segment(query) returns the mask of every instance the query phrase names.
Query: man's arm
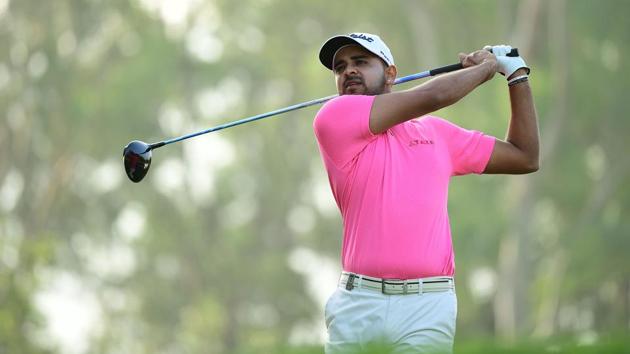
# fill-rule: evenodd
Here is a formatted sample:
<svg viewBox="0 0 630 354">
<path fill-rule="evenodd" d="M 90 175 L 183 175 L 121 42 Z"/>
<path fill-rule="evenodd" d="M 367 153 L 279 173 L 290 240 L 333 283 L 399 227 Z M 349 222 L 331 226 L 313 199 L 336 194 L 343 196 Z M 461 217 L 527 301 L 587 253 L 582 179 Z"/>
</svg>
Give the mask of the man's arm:
<svg viewBox="0 0 630 354">
<path fill-rule="evenodd" d="M 483 173 L 490 174 L 521 174 L 534 172 L 538 170 L 539 166 L 539 133 L 538 129 L 537 116 L 530 87 L 528 82 L 524 82 L 509 87 L 509 91 L 511 104 L 511 116 L 505 141 L 497 139 L 495 146 L 488 163 Z M 510 78 L 519 76 L 527 73 L 526 69 L 518 69 Z"/>
<path fill-rule="evenodd" d="M 414 88 L 407 90 L 379 95 L 375 98 L 369 118 L 369 126 L 372 133 L 377 134 L 384 132 L 393 126 L 408 120 L 419 117 L 453 104 L 465 96 L 478 86 L 493 77 L 497 70 L 497 64 L 496 57 L 487 50 L 480 50 L 467 55 L 460 55 L 460 60 L 465 68 L 461 70 L 440 76 Z"/>
</svg>

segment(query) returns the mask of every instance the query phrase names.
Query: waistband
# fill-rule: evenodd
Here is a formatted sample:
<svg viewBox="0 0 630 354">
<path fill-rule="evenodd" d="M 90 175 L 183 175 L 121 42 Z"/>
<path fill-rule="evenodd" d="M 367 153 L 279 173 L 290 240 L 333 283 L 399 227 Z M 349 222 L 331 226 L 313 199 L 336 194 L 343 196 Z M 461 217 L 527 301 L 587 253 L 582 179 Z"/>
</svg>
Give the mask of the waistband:
<svg viewBox="0 0 630 354">
<path fill-rule="evenodd" d="M 447 276 L 440 276 L 406 280 L 396 279 L 385 279 L 372 277 L 343 271 L 341 275 L 339 285 L 350 291 L 356 288 L 361 288 L 380 292 L 386 295 L 396 295 L 419 294 L 430 292 L 444 292 L 450 290 L 454 290 L 454 278 Z"/>
</svg>

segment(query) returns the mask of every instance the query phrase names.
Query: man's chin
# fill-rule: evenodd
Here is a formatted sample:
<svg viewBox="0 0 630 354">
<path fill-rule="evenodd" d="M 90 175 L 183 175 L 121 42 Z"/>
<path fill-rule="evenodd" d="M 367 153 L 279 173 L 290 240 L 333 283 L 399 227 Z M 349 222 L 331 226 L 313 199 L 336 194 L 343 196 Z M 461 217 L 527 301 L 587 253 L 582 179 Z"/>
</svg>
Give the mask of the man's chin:
<svg viewBox="0 0 630 354">
<path fill-rule="evenodd" d="M 343 95 L 361 95 L 365 94 L 363 87 L 349 87 L 351 88 L 346 88 L 343 93 Z"/>
<path fill-rule="evenodd" d="M 384 93 L 384 90 L 368 90 L 366 87 L 362 86 L 360 87 L 353 87 L 347 88 L 339 95 L 359 95 L 374 96 L 379 95 Z"/>
</svg>

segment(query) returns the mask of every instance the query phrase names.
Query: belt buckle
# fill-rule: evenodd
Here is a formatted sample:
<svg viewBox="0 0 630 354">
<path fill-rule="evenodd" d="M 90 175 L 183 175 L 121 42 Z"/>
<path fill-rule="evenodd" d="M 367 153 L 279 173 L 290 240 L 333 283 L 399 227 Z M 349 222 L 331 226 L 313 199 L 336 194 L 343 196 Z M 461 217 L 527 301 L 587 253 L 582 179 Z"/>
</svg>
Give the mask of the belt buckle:
<svg viewBox="0 0 630 354">
<path fill-rule="evenodd" d="M 357 276 L 354 274 L 350 274 L 349 273 L 348 278 L 345 288 L 346 290 L 350 291 L 354 289 L 354 280 Z"/>
<path fill-rule="evenodd" d="M 384 295 L 406 295 L 409 293 L 408 290 L 408 280 L 396 279 L 382 279 L 381 284 L 381 290 Z M 389 281 L 402 282 L 402 292 L 400 293 L 391 292 L 391 293 L 386 290 L 386 282 Z M 391 284 L 394 285 L 398 285 L 396 284 Z"/>
</svg>

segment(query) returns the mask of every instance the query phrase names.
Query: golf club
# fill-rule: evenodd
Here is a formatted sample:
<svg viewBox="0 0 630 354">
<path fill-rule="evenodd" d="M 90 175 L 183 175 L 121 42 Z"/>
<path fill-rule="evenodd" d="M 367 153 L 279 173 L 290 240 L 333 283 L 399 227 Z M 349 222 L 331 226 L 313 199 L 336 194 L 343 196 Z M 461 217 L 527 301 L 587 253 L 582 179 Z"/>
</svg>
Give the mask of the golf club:
<svg viewBox="0 0 630 354">
<path fill-rule="evenodd" d="M 126 173 L 130 180 L 136 183 L 140 182 L 144 178 L 148 171 L 151 164 L 152 154 L 152 150 L 167 145 L 201 135 L 258 120 L 322 103 L 326 102 L 338 96 L 338 94 L 329 96 L 293 105 L 265 113 L 222 124 L 208 129 L 175 138 L 150 144 L 141 141 L 135 140 L 129 143 L 123 150 L 123 160 Z M 395 80 L 394 85 L 453 71 L 459 70 L 463 68 L 462 63 L 456 63 L 399 78 Z M 518 49 L 514 48 L 506 56 L 518 56 Z"/>
</svg>

